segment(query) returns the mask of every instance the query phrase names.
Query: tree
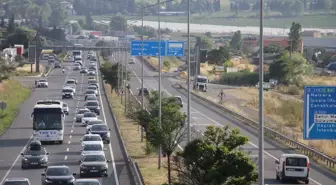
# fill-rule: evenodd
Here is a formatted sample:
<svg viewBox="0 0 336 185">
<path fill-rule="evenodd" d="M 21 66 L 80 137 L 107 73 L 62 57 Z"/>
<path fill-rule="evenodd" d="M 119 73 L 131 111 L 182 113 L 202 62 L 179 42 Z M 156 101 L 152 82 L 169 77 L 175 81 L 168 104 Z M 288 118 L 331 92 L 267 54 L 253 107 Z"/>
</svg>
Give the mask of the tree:
<svg viewBox="0 0 336 185">
<path fill-rule="evenodd" d="M 289 41 L 289 47 L 291 52 L 295 51 L 299 51 L 299 44 L 301 40 L 302 32 L 302 28 L 300 24 L 301 23 L 295 22 L 293 22 L 291 27 L 290 30 L 288 39 Z"/>
<path fill-rule="evenodd" d="M 114 16 L 111 18 L 110 25 L 111 29 L 117 31 L 127 31 L 127 22 L 125 18 L 121 16 Z"/>
<path fill-rule="evenodd" d="M 6 24 L 4 20 L 4 16 L 2 16 L 1 19 L 0 26 L 1 28 L 5 28 Z"/>
<path fill-rule="evenodd" d="M 86 25 L 87 29 L 91 29 L 90 30 L 94 28 L 94 21 L 92 17 L 92 13 L 91 12 L 87 14 L 86 17 Z"/>
<path fill-rule="evenodd" d="M 240 50 L 242 45 L 242 35 L 240 31 L 236 31 L 238 32 L 235 32 L 230 42 L 230 46 L 231 48 L 236 50 Z"/>
<path fill-rule="evenodd" d="M 281 83 L 288 84 L 298 85 L 298 86 L 302 85 L 302 77 L 306 75 L 310 75 L 312 73 L 313 69 L 312 65 L 308 63 L 306 59 L 299 53 L 293 53 L 291 57 L 288 51 L 287 53 L 282 54 L 280 58 L 269 66 L 269 73 L 271 78 L 275 78 L 280 80 Z"/>
<path fill-rule="evenodd" d="M 213 63 L 217 65 L 221 65 L 226 61 L 230 59 L 229 48 L 226 46 L 222 47 L 222 45 L 219 49 L 215 49 L 210 51 L 209 53 L 208 51 L 207 60 L 210 62 L 208 63 Z"/>
<path fill-rule="evenodd" d="M 186 178 L 186 181 L 193 185 L 250 185 L 256 181 L 258 177 L 255 165 L 248 155 L 239 148 L 248 143 L 248 138 L 241 135 L 239 129 L 235 129 L 229 130 L 229 126 L 219 127 L 209 126 L 204 133 L 204 137 L 201 139 L 197 139 L 187 144 L 182 152 L 178 154 L 179 158 L 175 164 L 175 168 L 177 172 Z"/>
<path fill-rule="evenodd" d="M 15 19 L 14 14 L 13 14 L 10 19 L 8 23 L 7 30 L 7 34 L 10 34 L 15 32 L 16 25 L 15 24 Z"/>
<path fill-rule="evenodd" d="M 196 46 L 198 46 L 203 49 L 210 49 L 212 48 L 214 43 L 212 39 L 208 37 L 204 36 L 200 37 L 197 37 L 196 42 Z"/>
<path fill-rule="evenodd" d="M 108 84 L 111 86 L 111 92 L 115 89 L 117 88 L 118 82 L 120 80 L 118 74 L 118 70 L 120 70 L 118 63 L 115 63 L 113 64 L 109 62 L 106 62 L 101 65 L 100 70 L 102 74 L 103 80 Z M 124 69 L 123 73 L 124 72 L 122 76 L 123 77 L 122 81 L 125 80 L 126 74 L 128 78 L 129 76 L 127 73 L 129 73 L 128 71 L 126 72 Z"/>
<path fill-rule="evenodd" d="M 140 110 L 137 114 L 137 119 L 142 121 L 140 122 L 149 124 L 145 126 L 146 136 L 147 141 L 155 147 L 162 146 L 162 153 L 167 156 L 168 178 L 168 184 L 172 184 L 171 169 L 171 156 L 180 143 L 185 139 L 186 128 L 184 126 L 186 115 L 181 113 L 180 109 L 180 105 L 176 103 L 176 98 L 163 95 L 162 102 L 162 109 L 161 124 L 159 124 L 158 109 L 159 111 L 159 93 L 156 91 L 152 91 L 150 96 L 149 101 L 148 111 Z"/>
<path fill-rule="evenodd" d="M 8 79 L 13 71 L 15 70 L 15 66 L 13 65 L 7 64 L 5 60 L 1 59 L 0 60 L 0 83 L 4 80 Z"/>
</svg>

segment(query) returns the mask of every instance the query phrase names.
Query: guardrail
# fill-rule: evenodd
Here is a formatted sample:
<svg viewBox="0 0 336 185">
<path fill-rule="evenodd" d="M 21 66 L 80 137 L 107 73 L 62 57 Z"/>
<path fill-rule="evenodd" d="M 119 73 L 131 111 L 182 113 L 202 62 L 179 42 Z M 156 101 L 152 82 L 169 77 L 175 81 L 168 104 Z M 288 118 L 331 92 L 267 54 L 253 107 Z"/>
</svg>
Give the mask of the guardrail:
<svg viewBox="0 0 336 185">
<path fill-rule="evenodd" d="M 288 145 L 292 148 L 298 150 L 302 153 L 309 156 L 317 159 L 320 161 L 324 162 L 329 169 L 335 168 L 336 160 L 336 159 L 335 159 L 308 146 L 284 135 L 283 135 L 272 129 L 267 127 L 264 127 L 265 135 L 275 139 Z M 208 104 L 212 107 L 218 108 L 216 109 L 218 110 L 212 109 L 215 111 L 221 114 L 226 114 L 226 115 L 231 117 L 238 121 L 243 123 L 257 130 L 259 130 L 258 126 L 259 124 L 258 123 L 235 112 L 226 108 L 225 107 L 203 97 L 193 92 L 191 92 L 192 95 L 198 99 Z M 185 91 L 187 91 L 187 89 L 180 84 L 176 84 L 177 86 Z"/>
<path fill-rule="evenodd" d="M 129 171 L 132 175 L 133 179 L 132 179 L 135 185 L 144 185 L 143 177 L 142 176 L 137 163 L 129 156 L 127 151 L 123 140 L 120 132 L 119 123 L 113 112 L 113 110 L 111 106 L 106 92 L 108 92 L 105 87 L 104 82 L 102 82 L 102 84 L 105 96 L 108 102 L 108 107 L 112 115 L 112 119 L 116 124 L 117 129 L 118 137 L 120 140 L 121 146 L 126 158 L 127 158 L 127 167 Z M 101 79 L 100 79 L 101 81 L 103 80 Z"/>
</svg>

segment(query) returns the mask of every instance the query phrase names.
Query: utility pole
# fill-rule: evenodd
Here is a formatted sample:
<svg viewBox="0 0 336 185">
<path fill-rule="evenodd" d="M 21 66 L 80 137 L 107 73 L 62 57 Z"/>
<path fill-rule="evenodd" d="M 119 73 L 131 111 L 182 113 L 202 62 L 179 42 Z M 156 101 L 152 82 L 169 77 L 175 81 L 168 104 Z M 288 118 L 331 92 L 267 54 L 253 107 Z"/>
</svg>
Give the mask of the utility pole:
<svg viewBox="0 0 336 185">
<path fill-rule="evenodd" d="M 123 58 L 123 56 L 121 52 L 120 52 L 121 58 L 120 63 L 121 61 L 121 88 L 123 88 L 124 74 Z M 121 92 L 121 97 L 120 95 L 121 99 L 121 105 L 123 102 L 123 95 L 122 97 L 123 89 Z M 122 51 L 121 49 L 120 47 L 120 51 Z"/>
<path fill-rule="evenodd" d="M 141 54 L 141 61 L 142 59 L 141 64 L 142 69 L 141 72 L 141 101 L 142 109 L 145 109 L 144 104 L 144 61 L 143 52 L 144 48 L 143 44 L 144 44 L 143 40 L 144 34 L 143 36 L 143 32 L 142 30 L 141 36 L 142 45 Z M 142 29 L 143 31 L 144 29 L 144 7 L 143 7 L 141 12 L 142 22 Z M 141 132 L 141 142 L 143 142 L 144 138 L 144 130 L 143 126 L 140 126 Z"/>
<path fill-rule="evenodd" d="M 124 63 L 125 61 L 125 75 L 124 86 L 125 100 L 125 108 L 124 106 L 125 110 L 124 110 L 126 114 L 127 110 L 127 100 L 126 102 L 127 98 L 127 89 L 126 91 L 127 87 L 127 60 L 128 62 L 127 57 L 128 54 L 125 50 L 124 54 L 125 58 Z"/>
<path fill-rule="evenodd" d="M 264 69 L 263 65 L 264 59 L 264 46 L 263 31 L 264 21 L 263 17 L 264 9 L 264 0 L 260 0 L 260 48 L 259 53 L 260 51 L 259 62 L 259 144 L 258 163 L 259 161 L 258 168 L 258 181 L 259 185 L 264 185 L 264 98 L 263 90 L 264 74 Z"/>
<path fill-rule="evenodd" d="M 187 3 L 188 22 L 187 25 L 187 31 L 188 39 L 187 37 L 188 47 L 187 61 L 188 69 L 187 84 L 188 94 L 187 99 L 188 97 L 187 106 L 187 123 L 188 129 L 187 127 L 187 132 L 188 144 L 191 140 L 191 129 L 190 131 L 191 123 L 191 113 L 190 108 L 191 104 L 190 83 L 190 71 L 191 73 L 190 66 L 190 0 L 188 0 Z"/>
<path fill-rule="evenodd" d="M 160 4 L 161 4 L 160 0 L 158 0 L 158 59 L 159 77 L 159 125 L 161 126 L 161 107 L 162 102 L 161 101 L 162 96 L 161 87 L 161 39 L 160 16 Z M 161 144 L 158 148 L 158 169 L 162 168 L 161 167 Z"/>
</svg>

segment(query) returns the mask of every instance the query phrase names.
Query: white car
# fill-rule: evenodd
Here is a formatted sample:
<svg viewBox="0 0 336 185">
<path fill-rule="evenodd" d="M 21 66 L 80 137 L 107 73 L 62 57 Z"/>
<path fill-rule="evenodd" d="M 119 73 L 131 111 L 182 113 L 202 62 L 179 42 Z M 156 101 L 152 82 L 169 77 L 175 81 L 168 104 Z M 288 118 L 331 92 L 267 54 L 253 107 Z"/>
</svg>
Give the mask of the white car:
<svg viewBox="0 0 336 185">
<path fill-rule="evenodd" d="M 75 119 L 76 119 L 76 122 L 82 122 L 82 118 L 85 112 L 86 113 L 91 112 L 91 111 L 85 108 L 84 109 L 80 109 L 77 111 Z"/>
<path fill-rule="evenodd" d="M 81 154 L 82 156 L 92 154 L 96 154 L 100 155 L 100 154 L 105 156 L 104 149 L 101 144 L 84 144 L 82 149 L 81 150 Z"/>
<path fill-rule="evenodd" d="M 65 85 L 64 88 L 67 88 L 72 89 L 74 94 L 76 94 L 76 86 L 74 85 Z"/>
<path fill-rule="evenodd" d="M 44 87 L 48 88 L 48 84 L 47 80 L 43 79 L 39 80 L 37 83 L 37 87 Z"/>
<path fill-rule="evenodd" d="M 82 123 L 83 125 L 87 125 L 89 121 L 98 120 L 98 118 L 96 114 L 92 112 L 87 112 L 86 114 L 85 112 L 82 118 Z"/>
<path fill-rule="evenodd" d="M 87 90 L 93 90 L 94 91 L 96 96 L 98 96 L 98 88 L 94 85 L 89 85 L 87 88 Z"/>
<path fill-rule="evenodd" d="M 63 102 L 62 104 L 63 110 L 63 112 L 67 115 L 69 115 L 69 108 L 67 104 L 68 103 Z"/>
<path fill-rule="evenodd" d="M 29 179 L 25 178 L 9 178 L 5 180 L 3 185 L 30 185 L 30 183 Z"/>
<path fill-rule="evenodd" d="M 93 179 L 89 178 L 91 179 L 76 179 L 76 180 L 74 185 L 101 185 L 98 179 Z"/>
<path fill-rule="evenodd" d="M 89 134 L 90 130 L 90 129 L 92 126 L 93 125 L 100 124 L 104 124 L 104 122 L 102 120 L 98 119 L 99 120 L 95 120 L 89 121 L 86 127 L 86 133 Z"/>
<path fill-rule="evenodd" d="M 101 135 L 95 134 L 85 134 L 83 138 L 82 140 L 81 138 L 81 144 L 83 148 L 86 144 L 99 144 L 103 147 L 101 148 L 104 148 L 104 145 L 102 140 L 100 136 Z"/>
<path fill-rule="evenodd" d="M 297 180 L 305 182 L 305 184 L 309 184 L 310 161 L 308 157 L 306 155 L 296 154 L 282 154 L 280 158 L 280 159 L 275 161 L 276 165 L 276 179 L 279 180 L 281 179 L 282 182 L 285 182 L 287 180 Z"/>
</svg>

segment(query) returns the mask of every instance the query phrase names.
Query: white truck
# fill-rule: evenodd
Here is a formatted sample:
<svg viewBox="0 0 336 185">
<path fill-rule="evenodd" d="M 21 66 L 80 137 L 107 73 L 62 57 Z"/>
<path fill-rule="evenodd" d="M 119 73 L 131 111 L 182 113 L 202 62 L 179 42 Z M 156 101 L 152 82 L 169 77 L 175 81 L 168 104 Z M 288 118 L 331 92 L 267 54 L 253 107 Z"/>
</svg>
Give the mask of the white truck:
<svg viewBox="0 0 336 185">
<path fill-rule="evenodd" d="M 204 92 L 208 91 L 207 90 L 207 86 L 209 81 L 208 78 L 208 77 L 200 75 L 197 75 L 195 79 L 193 80 L 195 80 L 193 88 L 195 90 L 200 90 Z"/>
<path fill-rule="evenodd" d="M 267 91 L 273 88 L 271 86 L 271 83 L 268 82 L 264 82 L 263 85 L 263 90 Z M 259 89 L 259 82 L 258 82 L 255 87 Z"/>
</svg>

